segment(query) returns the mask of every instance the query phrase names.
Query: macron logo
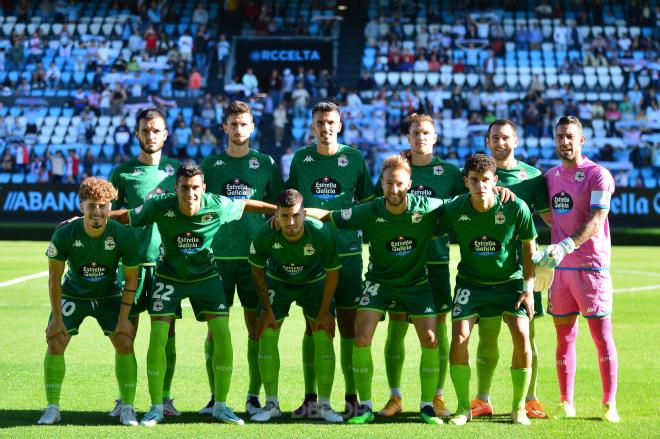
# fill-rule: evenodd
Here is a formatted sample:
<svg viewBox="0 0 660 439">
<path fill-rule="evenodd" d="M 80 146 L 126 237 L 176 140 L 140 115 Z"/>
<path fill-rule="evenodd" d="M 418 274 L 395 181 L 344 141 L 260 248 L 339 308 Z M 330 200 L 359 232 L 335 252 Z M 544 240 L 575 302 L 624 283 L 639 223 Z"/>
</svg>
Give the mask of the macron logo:
<svg viewBox="0 0 660 439">
<path fill-rule="evenodd" d="M 165 217 L 174 218 L 175 216 L 174 212 L 171 210 L 168 211 L 168 212 L 164 214 Z"/>
<path fill-rule="evenodd" d="M 387 223 L 387 220 L 383 219 L 385 218 L 379 217 L 374 221 L 377 223 Z"/>
<path fill-rule="evenodd" d="M 471 220 L 470 217 L 464 214 L 460 216 L 458 221 L 469 221 Z"/>
<path fill-rule="evenodd" d="M 310 155 L 307 155 L 303 160 L 303 162 L 314 162 L 313 156 L 312 158 Z"/>
<path fill-rule="evenodd" d="M 84 247 L 84 246 L 80 240 L 76 240 L 73 245 L 73 247 Z"/>
</svg>

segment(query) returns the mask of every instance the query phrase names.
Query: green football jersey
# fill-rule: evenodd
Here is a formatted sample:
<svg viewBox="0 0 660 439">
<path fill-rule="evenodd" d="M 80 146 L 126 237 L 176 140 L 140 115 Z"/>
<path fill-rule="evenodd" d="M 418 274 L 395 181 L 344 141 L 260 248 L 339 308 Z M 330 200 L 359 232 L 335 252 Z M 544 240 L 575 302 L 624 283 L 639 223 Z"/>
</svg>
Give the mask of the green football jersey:
<svg viewBox="0 0 660 439">
<path fill-rule="evenodd" d="M 162 238 L 162 253 L 157 259 L 156 274 L 166 279 L 181 282 L 195 282 L 217 276 L 213 253 L 211 246 L 214 236 L 222 224 L 239 219 L 243 213 L 244 203 L 239 200 L 233 200 L 220 195 L 203 193 L 201 203 L 201 209 L 193 216 L 184 215 L 178 208 L 178 199 L 176 194 L 157 195 L 149 199 L 143 205 L 129 211 L 130 224 L 136 226 L 156 224 Z"/>
<path fill-rule="evenodd" d="M 380 197 L 368 203 L 332 212 L 332 220 L 339 229 L 362 229 L 369 235 L 369 263 L 366 279 L 375 282 L 391 286 L 401 286 L 422 284 L 427 280 L 426 265 L 428 247 L 434 232 L 438 218 L 443 212 L 444 200 L 408 194 L 408 210 L 402 214 L 394 215 L 386 209 L 384 197 Z"/>
<path fill-rule="evenodd" d="M 305 207 L 321 208 L 327 210 L 335 210 L 347 208 L 370 199 L 374 196 L 372 181 L 364 159 L 362 153 L 358 150 L 346 145 L 340 145 L 338 150 L 333 156 L 322 155 L 317 152 L 316 143 L 296 151 L 292 160 L 287 187 L 296 189 L 303 194 Z M 338 249 L 340 256 L 361 254 L 362 248 L 362 241 L 359 231 L 338 231 Z"/>
<path fill-rule="evenodd" d="M 494 206 L 486 212 L 477 212 L 470 203 L 470 194 L 465 194 L 445 206 L 444 213 L 439 222 L 441 230 L 455 232 L 460 248 L 461 260 L 458 266 L 458 275 L 473 283 L 488 285 L 494 285 L 522 278 L 522 268 L 516 252 L 520 241 L 528 241 L 537 237 L 530 210 L 521 198 L 503 204 L 497 194 Z"/>
<path fill-rule="evenodd" d="M 148 165 L 135 158 L 116 166 L 112 171 L 109 180 L 118 191 L 118 199 L 113 204 L 113 209 L 125 208 L 130 209 L 140 206 L 153 195 L 174 192 L 175 176 L 176 172 L 181 162 L 162 155 L 159 165 Z M 143 265 L 154 265 L 158 257 L 161 238 L 155 225 L 149 225 L 135 230 L 137 237 L 139 249 L 140 261 Z"/>
<path fill-rule="evenodd" d="M 116 296 L 122 292 L 117 281 L 117 269 L 120 259 L 124 267 L 136 267 L 140 264 L 136 236 L 130 228 L 113 220 L 109 219 L 102 235 L 96 238 L 92 238 L 84 231 L 83 217 L 61 227 L 55 231 L 46 251 L 46 256 L 57 261 L 67 262 L 68 266 L 62 286 L 62 297 L 86 300 L 96 300 Z"/>
<path fill-rule="evenodd" d="M 411 164 L 412 176 L 412 186 L 408 193 L 416 195 L 444 199 L 448 199 L 465 193 L 467 190 L 464 183 L 461 171 L 457 166 L 436 157 L 435 156 L 429 164 L 421 166 Z M 434 237 L 429 246 L 427 264 L 449 264 L 449 239 L 447 235 L 439 237 Z M 375 187 L 376 196 L 382 196 L 381 175 Z"/>
<path fill-rule="evenodd" d="M 498 179 L 497 185 L 508 188 L 518 197 L 524 200 L 532 211 L 539 213 L 549 212 L 549 199 L 547 187 L 545 180 L 541 171 L 534 167 L 525 163 L 518 161 L 515 167 L 511 169 L 502 169 L 498 168 L 496 172 Z"/>
<path fill-rule="evenodd" d="M 256 233 L 250 248 L 249 263 L 260 268 L 267 267 L 267 276 L 280 281 L 296 284 L 306 284 L 316 282 L 325 278 L 325 270 L 337 270 L 342 267 L 336 248 L 336 232 L 332 226 L 311 218 L 305 219 L 303 236 L 297 242 L 289 242 L 282 233 L 271 228 L 270 224 L 262 224 Z"/>
<path fill-rule="evenodd" d="M 231 157 L 224 151 L 220 154 L 207 157 L 201 164 L 206 185 L 207 192 L 218 194 L 234 199 L 251 199 L 274 202 L 284 186 L 280 172 L 273 160 L 270 156 L 250 149 L 247 155 L 239 158 Z M 248 259 L 250 243 L 255 232 L 265 220 L 263 215 L 244 215 L 240 220 L 229 223 L 222 227 L 215 236 L 212 246 L 216 259 Z"/>
</svg>

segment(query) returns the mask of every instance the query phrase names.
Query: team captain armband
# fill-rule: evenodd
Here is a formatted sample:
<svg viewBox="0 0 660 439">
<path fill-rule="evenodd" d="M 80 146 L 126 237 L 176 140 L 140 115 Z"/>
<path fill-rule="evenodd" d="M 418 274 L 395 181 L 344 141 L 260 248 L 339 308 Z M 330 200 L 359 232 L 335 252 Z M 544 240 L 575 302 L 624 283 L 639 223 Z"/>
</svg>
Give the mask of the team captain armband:
<svg viewBox="0 0 660 439">
<path fill-rule="evenodd" d="M 595 209 L 609 209 L 610 207 L 611 193 L 602 191 L 592 191 L 591 194 L 590 204 L 590 208 Z"/>
</svg>

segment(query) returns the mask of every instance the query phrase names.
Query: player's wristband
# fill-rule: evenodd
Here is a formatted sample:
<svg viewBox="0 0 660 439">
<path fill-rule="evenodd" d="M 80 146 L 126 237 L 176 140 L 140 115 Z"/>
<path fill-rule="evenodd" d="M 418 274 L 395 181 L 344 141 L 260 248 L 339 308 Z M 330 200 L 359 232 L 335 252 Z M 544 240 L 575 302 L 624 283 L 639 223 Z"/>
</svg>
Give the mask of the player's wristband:
<svg viewBox="0 0 660 439">
<path fill-rule="evenodd" d="M 127 302 L 123 302 L 122 300 L 121 305 L 129 306 L 132 307 L 133 305 L 133 303 Z"/>
<path fill-rule="evenodd" d="M 527 279 L 523 280 L 523 292 L 532 292 L 534 291 L 535 279 L 533 278 L 531 279 Z"/>
</svg>

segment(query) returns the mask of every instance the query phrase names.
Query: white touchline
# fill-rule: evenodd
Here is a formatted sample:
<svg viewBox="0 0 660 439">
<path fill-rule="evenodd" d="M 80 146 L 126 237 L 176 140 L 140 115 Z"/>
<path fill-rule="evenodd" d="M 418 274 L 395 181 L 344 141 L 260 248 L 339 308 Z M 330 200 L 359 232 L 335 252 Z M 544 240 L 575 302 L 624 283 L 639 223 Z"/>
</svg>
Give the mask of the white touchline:
<svg viewBox="0 0 660 439">
<path fill-rule="evenodd" d="M 44 277 L 48 275 L 48 271 L 43 271 L 41 272 L 32 274 L 20 277 L 10 280 L 4 282 L 0 282 L 0 287 L 4 287 L 14 285 L 26 281 L 39 278 Z"/>
</svg>

